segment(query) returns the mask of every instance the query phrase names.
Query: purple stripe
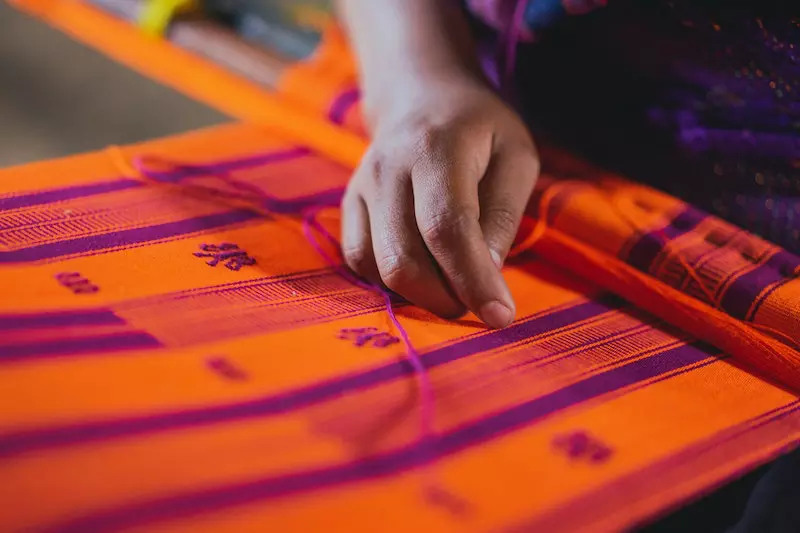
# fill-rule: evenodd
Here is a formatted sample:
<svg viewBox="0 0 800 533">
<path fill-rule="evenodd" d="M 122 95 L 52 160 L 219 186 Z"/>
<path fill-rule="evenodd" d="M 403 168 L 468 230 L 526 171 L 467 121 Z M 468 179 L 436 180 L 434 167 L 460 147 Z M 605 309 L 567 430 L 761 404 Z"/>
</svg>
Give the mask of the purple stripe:
<svg viewBox="0 0 800 533">
<path fill-rule="evenodd" d="M 274 213 L 281 214 L 299 214 L 305 209 L 312 207 L 334 207 L 339 205 L 344 192 L 344 188 L 336 188 L 289 200 L 278 199 L 264 194 L 263 206 L 268 210 Z"/>
<path fill-rule="evenodd" d="M 98 512 L 57 524 L 44 530 L 49 533 L 73 533 L 114 531 L 147 525 L 161 520 L 178 518 L 279 497 L 299 492 L 321 489 L 396 474 L 500 437 L 530 425 L 553 414 L 602 396 L 690 366 L 714 356 L 697 345 L 683 345 L 674 349 L 617 368 L 463 426 L 444 434 L 433 440 L 404 447 L 392 452 L 345 464 L 294 474 L 263 479 L 187 493 Z"/>
<path fill-rule="evenodd" d="M 217 174 L 296 159 L 312 153 L 308 148 L 297 147 L 289 149 L 245 158 L 236 158 L 208 164 L 187 164 L 177 165 L 171 170 L 162 172 L 152 171 L 148 172 L 162 181 L 176 181 L 197 176 Z"/>
<path fill-rule="evenodd" d="M 407 360 L 401 360 L 373 369 L 321 382 L 313 385 L 243 402 L 135 417 L 87 422 L 71 425 L 44 428 L 0 437 L 0 457 L 37 449 L 213 424 L 244 420 L 277 414 L 319 403 L 339 396 L 372 387 L 414 374 Z M 430 351 L 423 356 L 423 362 L 428 369 L 519 341 L 607 312 L 620 303 L 615 297 L 609 297 L 604 300 L 588 302 L 550 314 L 517 323 L 503 330 L 493 331 Z"/>
<path fill-rule="evenodd" d="M 519 525 L 503 530 L 507 532 L 552 531 L 555 524 L 562 524 L 565 517 L 576 509 L 582 509 L 583 513 L 580 518 L 589 518 L 585 523 L 590 525 L 593 514 L 596 518 L 598 512 L 603 514 L 618 507 L 621 499 L 625 499 L 627 503 L 633 503 L 629 495 L 635 494 L 633 500 L 640 500 L 642 495 L 650 496 L 654 488 L 656 493 L 671 486 L 662 481 L 675 471 L 692 464 L 694 475 L 684 476 L 680 481 L 684 482 L 706 473 L 709 469 L 724 463 L 731 457 L 736 457 L 727 446 L 735 446 L 740 438 L 791 416 L 799 410 L 798 401 L 793 401 L 714 435 L 700 442 L 690 445 L 660 461 L 655 462 L 604 485 L 599 489 L 585 493 L 552 510 L 547 514 L 529 518 Z M 729 474 L 725 478 L 732 480 L 742 476 L 753 469 L 754 463 L 750 462 L 747 466 Z M 698 462 L 704 456 L 710 457 L 712 461 Z M 577 525 L 571 520 L 570 526 Z M 752 450 L 752 446 L 747 446 L 747 450 Z"/>
<path fill-rule="evenodd" d="M 145 182 L 133 179 L 120 178 L 115 180 L 97 183 L 73 186 L 5 198 L 0 198 L 0 211 L 27 207 L 117 191 L 143 186 Z M 154 174 L 168 181 L 173 181 L 197 175 L 230 171 L 245 168 L 288 160 L 311 154 L 307 148 L 293 148 L 283 151 L 270 153 L 244 158 L 238 158 L 205 165 L 191 166 L 184 166 L 172 171 Z"/>
<path fill-rule="evenodd" d="M 630 249 L 627 259 L 627 263 L 643 272 L 648 272 L 656 259 L 664 248 L 665 244 L 691 231 L 699 225 L 708 215 L 701 211 L 689 207 L 677 215 L 665 228 L 644 234 Z"/>
<path fill-rule="evenodd" d="M 331 106 L 328 113 L 328 119 L 335 124 L 339 125 L 343 124 L 349 111 L 360 99 L 360 92 L 358 88 L 353 88 L 340 93 Z"/>
<path fill-rule="evenodd" d="M 751 271 L 739 277 L 731 283 L 721 298 L 720 305 L 723 310 L 735 318 L 742 320 L 749 320 L 748 312 L 753 306 L 753 316 L 760 305 L 773 290 L 781 284 L 795 277 L 793 273 L 800 265 L 800 257 L 783 250 L 771 256 L 768 260 Z M 764 294 L 754 307 L 754 300 L 767 288 L 774 285 L 771 290 Z"/>
<path fill-rule="evenodd" d="M 142 182 L 131 179 L 119 179 L 119 180 L 55 189 L 6 198 L 0 198 L 0 211 L 27 207 L 95 195 L 124 190 L 141 186 Z"/>
<path fill-rule="evenodd" d="M 51 312 L 31 314 L 0 314 L 0 331 L 9 330 L 82 326 L 122 325 L 126 323 L 110 310 L 98 309 L 98 310 Z"/>
<path fill-rule="evenodd" d="M 466 355 L 494 350 L 512 344 L 597 316 L 612 309 L 616 309 L 624 305 L 623 301 L 614 296 L 608 295 L 603 300 L 590 302 L 527 321 L 514 324 L 502 330 L 481 335 L 448 345 L 425 354 L 424 359 L 425 366 L 430 368 L 459 359 Z"/>
<path fill-rule="evenodd" d="M 120 332 L 111 334 L 85 337 L 53 339 L 39 342 L 33 342 L 22 344 L 0 345 L 0 363 L 5 363 L 29 360 L 33 358 L 66 356 L 70 355 L 123 350 L 131 350 L 156 348 L 161 346 L 157 339 L 144 332 Z"/>
<path fill-rule="evenodd" d="M 18 262 L 34 261 L 90 252 L 112 248 L 133 245 L 226 226 L 254 219 L 261 215 L 245 209 L 227 212 L 157 225 L 121 231 L 100 235 L 83 237 L 75 239 L 39 245 L 23 249 L 0 252 L 0 264 Z"/>
</svg>

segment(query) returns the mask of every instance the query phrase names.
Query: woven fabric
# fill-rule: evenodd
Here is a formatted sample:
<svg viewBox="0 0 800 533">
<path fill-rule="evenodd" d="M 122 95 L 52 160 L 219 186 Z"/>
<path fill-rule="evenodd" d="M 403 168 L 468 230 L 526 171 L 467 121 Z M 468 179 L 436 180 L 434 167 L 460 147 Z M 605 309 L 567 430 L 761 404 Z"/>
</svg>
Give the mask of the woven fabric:
<svg viewBox="0 0 800 533">
<path fill-rule="evenodd" d="M 265 103 L 249 117 L 259 125 L 231 124 L 160 141 L 0 171 L 0 386 L 4 414 L 0 430 L 2 531 L 86 532 L 407 531 L 614 531 L 636 525 L 777 456 L 800 442 L 797 257 L 665 194 L 604 173 L 559 152 L 546 151 L 547 170 L 519 237 L 518 255 L 504 271 L 518 306 L 518 321 L 502 331 L 486 331 L 472 315 L 451 323 L 395 300 L 395 310 L 425 366 L 435 397 L 434 434 L 421 439 L 419 387 L 404 346 L 379 296 L 342 278 L 305 240 L 297 219 L 307 209 L 325 205 L 318 222 L 336 235 L 338 198 L 363 145 L 352 64 L 340 38 L 333 34 L 316 61 L 296 67 L 279 95 L 260 95 L 199 64 L 195 75 L 242 97 L 227 108 L 247 112 L 241 101 Z M 142 52 L 113 48 L 136 38 L 85 7 L 40 1 L 24 5 L 90 41 L 79 29 L 86 17 L 112 25 L 119 41 L 104 40 L 105 51 L 159 78 L 170 78 L 165 65 L 179 57 L 166 45 L 144 41 Z M 210 101 L 216 97 L 180 71 L 169 82 Z M 258 199 L 232 197 L 232 182 L 259 192 Z M 149 180 L 131 163 L 141 157 Z M 161 57 L 157 65 L 136 53 Z"/>
</svg>

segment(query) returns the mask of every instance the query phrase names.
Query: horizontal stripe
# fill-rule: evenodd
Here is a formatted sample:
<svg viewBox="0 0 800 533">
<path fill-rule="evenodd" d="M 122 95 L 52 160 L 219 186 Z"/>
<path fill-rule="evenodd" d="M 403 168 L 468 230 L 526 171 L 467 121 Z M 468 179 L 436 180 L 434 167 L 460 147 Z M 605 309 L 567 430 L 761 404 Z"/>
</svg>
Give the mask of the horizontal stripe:
<svg viewBox="0 0 800 533">
<path fill-rule="evenodd" d="M 114 531 L 135 526 L 141 527 L 165 519 L 172 519 L 221 510 L 231 506 L 247 504 L 306 491 L 317 490 L 400 473 L 497 438 L 530 425 L 553 414 L 602 396 L 685 368 L 713 357 L 710 353 L 692 345 L 683 345 L 674 349 L 622 366 L 551 393 L 465 425 L 433 439 L 404 447 L 392 452 L 336 466 L 176 495 L 98 512 L 55 525 L 44 530 L 49 533 L 73 533 Z"/>
<path fill-rule="evenodd" d="M 707 438 L 676 451 L 663 458 L 609 482 L 598 488 L 582 494 L 544 514 L 539 514 L 503 531 L 507 533 L 520 533 L 530 531 L 552 531 L 560 526 L 578 530 L 614 512 L 622 503 L 631 504 L 701 477 L 727 463 L 755 451 L 752 440 L 761 430 L 768 430 L 759 440 L 774 447 L 775 440 L 774 433 L 780 431 L 780 426 L 775 426 L 800 414 L 800 401 L 795 401 L 736 425 Z M 758 461 L 750 461 L 747 468 L 742 468 L 725 476 L 729 481 L 738 478 L 750 471 Z M 683 501 L 700 491 L 708 489 L 707 483 L 697 486 L 693 492 L 682 496 Z M 574 509 L 581 509 L 582 513 L 576 517 Z"/>
<path fill-rule="evenodd" d="M 328 112 L 328 117 L 331 122 L 338 125 L 342 125 L 345 121 L 348 113 L 358 102 L 360 98 L 360 92 L 357 87 L 341 92 L 335 99 L 331 105 Z"/>
<path fill-rule="evenodd" d="M 71 425 L 48 427 L 0 437 L 0 457 L 32 450 L 149 433 L 238 421 L 282 413 L 315 404 L 411 375 L 413 370 L 407 360 L 400 360 L 379 367 L 268 396 L 247 401 L 143 416 L 80 423 Z M 533 336 L 542 334 L 609 311 L 620 301 L 610 296 L 604 300 L 583 303 L 559 311 L 516 323 L 503 330 L 492 331 L 429 351 L 423 355 L 423 363 L 428 369 L 514 343 Z"/>
<path fill-rule="evenodd" d="M 44 341 L 5 345 L 0 344 L 0 364 L 7 363 L 80 354 L 125 350 L 148 349 L 160 347 L 159 341 L 149 334 L 142 332 L 121 332 L 102 335 L 55 339 Z"/>
<path fill-rule="evenodd" d="M 792 273 L 800 266 L 800 257 L 783 250 L 781 250 L 770 257 L 767 261 L 737 278 L 731 283 L 721 298 L 720 305 L 723 310 L 735 318 L 742 320 L 750 319 L 754 314 L 757 307 L 753 305 L 757 298 L 762 302 L 768 294 L 761 294 L 769 287 L 789 280 L 794 277 Z M 753 313 L 749 313 L 752 306 Z"/>
<path fill-rule="evenodd" d="M 31 193 L 4 198 L 0 198 L 0 211 L 28 207 L 124 190 L 145 185 L 144 181 L 133 179 L 122 178 L 91 184 L 79 185 Z M 310 150 L 303 148 L 292 148 L 287 150 L 242 158 L 229 159 L 203 165 L 181 167 L 172 171 L 156 173 L 160 178 L 171 181 L 199 175 L 229 171 L 293 159 L 309 154 Z"/>
<path fill-rule="evenodd" d="M 36 261 L 139 244 L 222 227 L 258 218 L 260 214 L 247 210 L 237 210 L 150 226 L 56 242 L 16 250 L 0 252 L 0 264 L 7 263 Z"/>
<path fill-rule="evenodd" d="M 119 191 L 142 186 L 142 182 L 132 179 L 124 179 L 55 189 L 5 198 L 0 198 L 0 211 L 29 207 L 79 198 Z"/>
<path fill-rule="evenodd" d="M 0 331 L 9 330 L 82 326 L 124 325 L 124 321 L 110 310 L 104 309 L 96 309 L 98 310 L 51 312 L 23 314 L 0 314 Z"/>
<path fill-rule="evenodd" d="M 317 208 L 326 207 L 335 207 L 339 205 L 344 192 L 344 188 L 335 188 L 308 195 L 290 199 L 280 199 L 263 194 L 263 201 L 262 206 L 269 211 L 278 214 L 299 214 L 304 210 L 313 207 Z"/>
<path fill-rule="evenodd" d="M 288 149 L 249 157 L 230 159 L 212 163 L 186 164 L 177 164 L 170 170 L 162 172 L 148 169 L 148 173 L 159 179 L 172 182 L 188 178 L 228 172 L 287 161 L 309 155 L 313 152 L 306 148 L 297 147 Z"/>
<path fill-rule="evenodd" d="M 673 218 L 666 227 L 643 234 L 636 243 L 631 246 L 626 261 L 627 263 L 643 272 L 649 272 L 654 262 L 664 249 L 665 245 L 677 238 L 688 233 L 697 227 L 708 215 L 694 208 L 688 207 Z"/>
</svg>

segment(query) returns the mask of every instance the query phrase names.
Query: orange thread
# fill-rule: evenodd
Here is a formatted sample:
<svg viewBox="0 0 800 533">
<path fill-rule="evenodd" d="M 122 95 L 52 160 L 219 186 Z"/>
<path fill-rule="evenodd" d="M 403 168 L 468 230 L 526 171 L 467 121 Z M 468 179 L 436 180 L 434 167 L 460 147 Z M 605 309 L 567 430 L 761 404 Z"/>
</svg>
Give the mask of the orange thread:
<svg viewBox="0 0 800 533">
<path fill-rule="evenodd" d="M 787 385 L 795 391 L 800 390 L 800 354 L 793 347 L 797 343 L 790 336 L 766 326 L 745 323 L 732 317 L 715 306 L 711 293 L 693 267 L 679 254 L 673 254 L 709 298 L 710 305 L 634 268 L 620 260 L 549 227 L 546 218 L 552 200 L 569 182 L 552 184 L 542 195 L 538 210 L 538 219 L 531 234 L 512 250 L 514 256 L 532 248 L 549 260 L 597 283 L 601 286 L 620 295 L 639 307 L 690 333 L 696 338 L 706 340 L 739 360 L 750 364 L 770 377 Z M 618 204 L 612 201 L 615 213 L 638 233 L 643 231 Z M 763 330 L 791 343 L 787 343 L 761 333 L 757 330 Z"/>
<path fill-rule="evenodd" d="M 556 183 L 547 187 L 542 193 L 539 205 L 539 214 L 530 233 L 519 243 L 511 248 L 508 254 L 508 258 L 514 258 L 531 249 L 538 243 L 548 230 L 547 216 L 551 203 L 562 189 L 573 183 L 565 181 Z"/>
<path fill-rule="evenodd" d="M 659 239 L 663 249 L 669 257 L 676 259 L 680 265 L 684 268 L 689 276 L 701 289 L 712 307 L 717 308 L 716 298 L 711 289 L 707 288 L 699 274 L 680 253 L 673 253 L 669 252 L 669 240 L 663 237 L 664 228 L 659 228 L 654 232 L 650 232 Z M 609 204 L 615 209 L 615 213 L 636 232 L 641 235 L 645 232 L 628 214 L 620 204 L 622 199 L 617 194 Z"/>
</svg>

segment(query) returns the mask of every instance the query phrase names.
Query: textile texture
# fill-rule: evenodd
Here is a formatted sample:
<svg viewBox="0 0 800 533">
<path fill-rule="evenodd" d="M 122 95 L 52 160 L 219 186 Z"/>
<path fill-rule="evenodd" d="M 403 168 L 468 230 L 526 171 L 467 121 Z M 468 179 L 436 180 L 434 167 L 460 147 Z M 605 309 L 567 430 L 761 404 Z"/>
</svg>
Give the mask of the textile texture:
<svg viewBox="0 0 800 533">
<path fill-rule="evenodd" d="M 401 331 L 390 321 L 382 296 L 347 279 L 308 243 L 299 220 L 316 212 L 317 234 L 338 232 L 337 200 L 366 142 L 360 122 L 354 68 L 340 35 L 332 30 L 317 58 L 290 71 L 279 95 L 264 95 L 199 62 L 192 73 L 181 70 L 190 59 L 163 43 L 146 41 L 133 50 L 136 33 L 71 0 L 34 0 L 17 4 L 138 69 L 211 103 L 224 92 L 220 107 L 254 124 L 234 124 L 128 147 L 0 171 L 0 386 L 4 417 L 0 429 L 0 529 L 7 531 L 75 532 L 416 531 L 617 531 L 645 522 L 796 447 L 800 441 L 799 256 L 675 198 L 545 146 L 546 168 L 505 275 L 518 304 L 518 321 L 504 330 L 488 331 L 471 316 L 446 322 L 393 297 L 393 307 L 423 365 L 434 396 L 432 434 L 420 432 L 422 377 L 413 369 Z M 338 258 L 335 244 L 319 238 L 323 255 Z"/>
<path fill-rule="evenodd" d="M 512 61 L 516 77 L 515 96 L 531 127 L 544 138 L 557 138 L 568 148 L 636 180 L 652 184 L 797 253 L 800 249 L 800 8 L 795 2 L 682 0 L 643 2 L 636 0 L 589 1 L 533 0 L 468 0 L 475 14 L 500 35 L 500 42 L 517 36 L 518 54 L 506 59 L 507 47 L 501 46 L 499 62 Z"/>
</svg>

